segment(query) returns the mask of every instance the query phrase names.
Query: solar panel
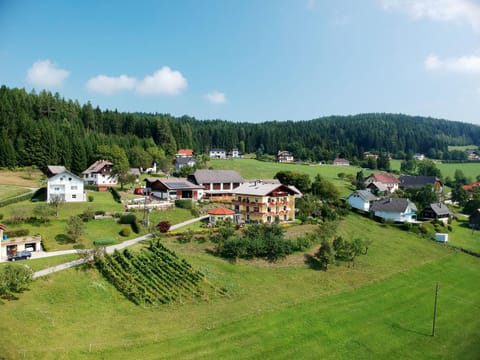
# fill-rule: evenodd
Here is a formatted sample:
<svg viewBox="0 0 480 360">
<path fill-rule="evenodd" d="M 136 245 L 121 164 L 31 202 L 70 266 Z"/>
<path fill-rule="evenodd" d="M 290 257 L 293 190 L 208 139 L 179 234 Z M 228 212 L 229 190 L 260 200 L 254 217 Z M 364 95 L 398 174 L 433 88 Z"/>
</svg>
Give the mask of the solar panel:
<svg viewBox="0 0 480 360">
<path fill-rule="evenodd" d="M 191 186 L 188 183 L 184 182 L 169 182 L 168 185 L 171 188 L 188 188 Z"/>
</svg>

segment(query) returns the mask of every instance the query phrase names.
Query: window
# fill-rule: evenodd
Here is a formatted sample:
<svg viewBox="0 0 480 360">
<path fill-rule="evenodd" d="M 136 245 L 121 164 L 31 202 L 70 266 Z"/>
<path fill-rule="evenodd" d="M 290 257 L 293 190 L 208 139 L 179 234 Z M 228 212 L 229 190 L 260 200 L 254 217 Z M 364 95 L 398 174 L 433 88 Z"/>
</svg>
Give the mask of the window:
<svg viewBox="0 0 480 360">
<path fill-rule="evenodd" d="M 72 199 L 76 199 L 77 197 L 77 195 L 76 194 L 72 194 Z"/>
<path fill-rule="evenodd" d="M 71 190 L 78 190 L 78 186 L 74 185 L 72 185 L 71 188 Z"/>
<path fill-rule="evenodd" d="M 60 191 L 60 187 L 54 187 L 54 191 Z"/>
</svg>

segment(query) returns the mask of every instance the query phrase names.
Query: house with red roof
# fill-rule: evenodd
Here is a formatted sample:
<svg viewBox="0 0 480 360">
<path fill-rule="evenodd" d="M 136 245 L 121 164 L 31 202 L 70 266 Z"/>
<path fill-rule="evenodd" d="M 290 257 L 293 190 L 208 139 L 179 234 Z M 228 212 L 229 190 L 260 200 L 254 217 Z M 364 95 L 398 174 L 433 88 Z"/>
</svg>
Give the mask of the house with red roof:
<svg viewBox="0 0 480 360">
<path fill-rule="evenodd" d="M 234 210 L 223 207 L 217 207 L 219 208 L 215 208 L 208 211 L 209 219 L 209 223 L 214 224 L 218 222 L 218 221 L 222 221 L 228 218 L 232 219 L 233 222 L 235 212 Z"/>
<path fill-rule="evenodd" d="M 385 188 L 388 192 L 392 193 L 398 190 L 400 182 L 396 177 L 391 174 L 387 173 L 377 173 L 375 174 L 371 174 L 365 181 L 366 187 L 369 188 L 369 185 L 374 183 L 376 184 L 378 188 L 378 184 L 380 184 L 380 186 Z"/>
</svg>

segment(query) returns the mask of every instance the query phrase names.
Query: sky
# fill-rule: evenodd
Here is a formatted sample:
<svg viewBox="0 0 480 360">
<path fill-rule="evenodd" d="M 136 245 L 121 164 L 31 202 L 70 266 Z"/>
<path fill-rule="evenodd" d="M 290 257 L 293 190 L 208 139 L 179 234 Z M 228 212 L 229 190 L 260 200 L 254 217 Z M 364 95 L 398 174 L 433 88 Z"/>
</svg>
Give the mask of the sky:
<svg viewBox="0 0 480 360">
<path fill-rule="evenodd" d="M 92 0 L 0 0 L 0 84 L 38 92 L 44 89 L 84 104 L 88 102 L 103 109 L 132 112 L 167 113 L 177 116 L 187 115 L 200 119 L 222 119 L 235 122 L 253 122 L 294 120 L 308 120 L 322 116 L 380 112 L 427 116 L 470 123 L 480 124 L 480 0 L 158 0 L 154 1 Z"/>
</svg>

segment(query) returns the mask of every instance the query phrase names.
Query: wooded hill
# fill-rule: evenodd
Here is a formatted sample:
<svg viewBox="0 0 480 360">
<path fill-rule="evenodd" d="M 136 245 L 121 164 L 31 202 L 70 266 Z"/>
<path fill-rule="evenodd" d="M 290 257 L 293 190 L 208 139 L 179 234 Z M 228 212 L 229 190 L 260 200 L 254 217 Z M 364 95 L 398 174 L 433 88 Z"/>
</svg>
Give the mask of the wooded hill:
<svg viewBox="0 0 480 360">
<path fill-rule="evenodd" d="M 452 156 L 448 151 L 448 145 L 459 145 L 480 144 L 480 126 L 458 122 L 398 114 L 363 114 L 351 116 L 331 116 L 305 121 L 274 121 L 258 123 L 234 122 L 219 120 L 198 120 L 190 116 L 175 117 L 168 114 L 130 113 L 95 108 L 89 103 L 81 105 L 78 101 L 63 99 L 60 94 L 43 91 L 39 93 L 1 86 L 0 94 L 0 167 L 62 165 L 77 173 L 85 170 L 90 163 L 97 159 L 97 146 L 102 145 L 118 145 L 126 151 L 131 167 L 149 166 L 152 159 L 168 165 L 178 148 L 192 148 L 196 154 L 207 153 L 213 147 L 219 147 L 229 150 L 236 147 L 243 152 L 275 155 L 279 149 L 292 151 L 296 159 L 310 161 L 329 161 L 340 155 L 353 160 L 362 158 L 364 151 L 387 152 L 398 158 L 404 158 L 417 152 L 424 153 L 433 158 L 448 158 Z"/>
</svg>

